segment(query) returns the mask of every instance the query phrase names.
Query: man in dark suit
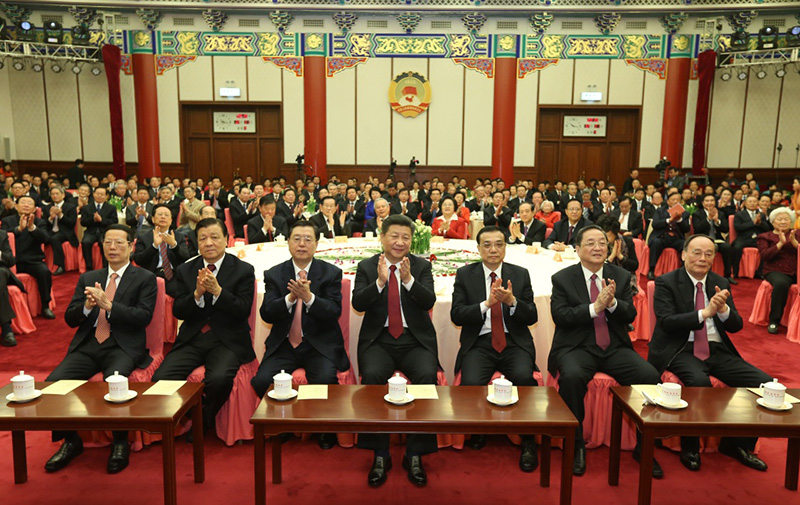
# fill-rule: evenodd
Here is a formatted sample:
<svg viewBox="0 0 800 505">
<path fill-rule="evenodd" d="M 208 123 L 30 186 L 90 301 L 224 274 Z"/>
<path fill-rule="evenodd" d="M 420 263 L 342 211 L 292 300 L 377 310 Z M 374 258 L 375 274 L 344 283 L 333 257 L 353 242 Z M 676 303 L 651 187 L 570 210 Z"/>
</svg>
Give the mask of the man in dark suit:
<svg viewBox="0 0 800 505">
<path fill-rule="evenodd" d="M 173 308 L 173 316 L 184 321 L 177 336 L 175 343 L 154 375 L 153 380 L 185 380 L 194 369 L 204 364 L 206 370 L 204 379 L 203 422 L 204 430 L 212 429 L 216 415 L 228 398 L 240 365 L 251 362 L 255 357 L 250 335 L 251 329 L 248 321 L 253 303 L 255 278 L 253 266 L 230 254 L 226 254 L 227 232 L 224 223 L 217 219 L 204 219 L 197 223 L 196 230 L 200 256 L 181 265 L 176 272 L 176 295 Z"/>
<path fill-rule="evenodd" d="M 86 228 L 81 243 L 84 258 L 87 271 L 94 269 L 92 254 L 92 246 L 96 243 L 100 244 L 102 254 L 102 237 L 105 230 L 109 226 L 118 222 L 117 212 L 115 207 L 106 202 L 107 194 L 107 188 L 101 187 L 95 189 L 93 196 L 87 205 L 80 209 L 81 221 L 81 225 Z M 106 260 L 103 255 L 103 262 L 105 267 Z"/>
<path fill-rule="evenodd" d="M 461 385 L 481 386 L 488 383 L 495 371 L 499 371 L 513 383 L 519 386 L 535 386 L 538 382 L 532 377 L 536 368 L 533 338 L 528 327 L 536 323 L 538 319 L 529 273 L 525 268 L 504 262 L 505 252 L 505 236 L 499 228 L 492 226 L 480 229 L 477 235 L 478 250 L 483 261 L 462 267 L 457 270 L 452 300 L 451 319 L 454 324 L 461 327 L 460 346 L 454 372 L 462 372 Z M 538 465 L 535 438 L 531 435 L 524 435 L 519 465 L 523 472 L 532 472 Z M 474 435 L 466 443 L 471 448 L 480 450 L 486 443 L 486 435 Z M 526 201 L 521 207 L 530 206 Z"/>
<path fill-rule="evenodd" d="M 235 238 L 244 238 L 243 226 L 257 213 L 257 202 L 251 196 L 251 191 L 246 187 L 240 187 L 238 197 L 232 199 L 229 203 L 230 214 L 233 222 L 234 234 Z"/>
<path fill-rule="evenodd" d="M 683 252 L 684 267 L 658 277 L 655 283 L 654 306 L 656 325 L 649 347 L 648 361 L 660 372 L 667 370 L 673 373 L 688 387 L 711 387 L 710 376 L 712 375 L 732 387 L 757 387 L 762 383 L 771 381 L 772 377 L 742 359 L 728 335 L 742 330 L 743 321 L 735 306 L 728 282 L 710 270 L 716 251 L 715 241 L 705 235 L 697 234 L 686 240 Z M 720 452 L 736 459 L 747 466 L 764 472 L 768 466 L 752 453 L 756 443 L 756 438 L 722 438 L 719 447 Z M 700 469 L 699 441 L 698 437 L 681 437 L 681 463 L 693 472 Z"/>
<path fill-rule="evenodd" d="M 0 325 L 2 325 L 2 332 L 0 335 L 0 345 L 7 347 L 12 347 L 18 345 L 10 324 L 12 319 L 17 317 L 10 303 L 8 288 L 9 285 L 14 285 L 24 292 L 24 287 L 20 280 L 10 270 L 15 264 L 15 258 L 6 234 L 0 232 Z"/>
<path fill-rule="evenodd" d="M 484 210 L 484 226 L 496 226 L 501 229 L 508 238 L 510 234 L 509 228 L 513 217 L 513 212 L 511 209 L 504 205 L 504 196 L 502 191 L 495 191 L 492 196 L 492 205 Z"/>
<path fill-rule="evenodd" d="M 78 328 L 63 360 L 45 380 L 49 381 L 87 379 L 101 371 L 105 378 L 116 373 L 127 376 L 137 368 L 145 368 L 153 361 L 146 347 L 146 328 L 152 319 L 157 297 L 157 283 L 154 274 L 129 264 L 133 234 L 128 226 L 115 224 L 106 229 L 102 238 L 104 245 L 103 250 L 108 262 L 108 268 L 87 272 L 81 275 L 65 314 L 67 326 Z M 53 432 L 53 441 L 64 439 L 64 443 L 45 465 L 46 472 L 54 472 L 63 468 L 75 457 L 83 453 L 83 444 L 76 431 Z M 126 431 L 115 431 L 106 470 L 110 473 L 119 473 L 129 464 L 129 450 Z"/>
<path fill-rule="evenodd" d="M 53 263 L 57 267 L 53 275 L 60 275 L 64 273 L 65 260 L 62 243 L 69 242 L 72 247 L 78 247 L 78 241 L 75 232 L 75 226 L 77 222 L 77 207 L 72 203 L 65 201 L 65 190 L 59 186 L 53 186 L 50 191 L 51 204 L 44 207 L 42 214 L 46 220 L 49 237 L 48 243 L 51 245 L 53 253 Z"/>
<path fill-rule="evenodd" d="M 349 370 L 350 364 L 344 348 L 344 340 L 338 320 L 342 312 L 341 289 L 342 270 L 321 260 L 313 260 L 317 244 L 317 229 L 307 221 L 297 221 L 289 231 L 288 246 L 292 258 L 264 272 L 265 294 L 260 310 L 261 318 L 273 327 L 266 341 L 266 351 L 258 371 L 251 383 L 257 394 L 262 398 L 273 381 L 273 376 L 283 370 L 289 373 L 304 367 L 309 384 L 338 384 L 337 371 Z M 323 434 L 318 441 L 323 450 L 332 448 L 336 440 L 334 434 Z"/>
<path fill-rule="evenodd" d="M 339 208 L 334 197 L 327 196 L 322 199 L 320 203 L 320 211 L 312 216 L 308 221 L 317 231 L 318 236 L 332 239 L 336 236 L 346 236 L 347 234 L 345 227 L 346 214 L 340 212 L 336 213 Z"/>
<path fill-rule="evenodd" d="M 658 207 L 652 221 L 652 231 L 648 243 L 650 251 L 648 279 L 655 280 L 655 271 L 657 262 L 664 250 L 670 248 L 679 252 L 683 249 L 684 238 L 690 229 L 689 214 L 685 211 L 680 211 L 680 192 L 673 192 L 667 200 L 667 207 Z"/>
<path fill-rule="evenodd" d="M 390 214 L 399 214 L 407 216 L 414 222 L 421 213 L 418 203 L 409 201 L 410 196 L 408 188 L 401 188 L 397 194 L 397 200 L 391 204 Z"/>
<path fill-rule="evenodd" d="M 635 192 L 632 200 L 631 201 L 632 207 L 632 211 L 641 213 L 642 211 L 646 211 L 653 206 L 647 201 L 646 197 L 646 193 L 645 189 L 640 187 Z"/>
<path fill-rule="evenodd" d="M 466 202 L 465 204 L 471 212 L 482 212 L 490 205 L 490 201 L 488 201 L 486 195 L 485 190 L 485 186 L 481 185 L 476 186 L 474 190 L 474 197 Z M 425 214 L 423 210 L 423 219 L 424 221 Z"/>
<path fill-rule="evenodd" d="M 613 213 L 613 211 L 618 209 L 616 205 L 611 199 L 611 193 L 608 188 L 604 188 L 599 191 L 599 200 L 594 202 L 594 208 L 592 214 L 592 222 L 596 222 L 600 215 Z"/>
<path fill-rule="evenodd" d="M 577 184 L 570 182 L 567 187 L 567 194 L 562 197 L 560 210 L 564 213 L 566 212 L 568 203 L 571 201 L 575 200 L 582 204 L 582 200 L 581 196 L 578 192 Z"/>
<path fill-rule="evenodd" d="M 729 224 L 727 219 L 724 219 L 716 205 L 716 197 L 712 194 L 708 194 L 703 197 L 702 204 L 702 208 L 697 209 L 692 216 L 693 233 L 707 235 L 714 241 L 718 252 L 721 256 L 723 261 L 723 276 L 728 280 L 729 284 L 735 285 L 739 283 L 731 277 L 731 260 L 732 254 L 730 245 L 721 235 L 729 233 Z"/>
<path fill-rule="evenodd" d="M 562 211 L 563 205 L 567 198 L 567 193 L 564 189 L 564 183 L 560 180 L 556 180 L 555 184 L 553 189 L 547 192 L 547 199 L 551 201 L 554 205 L 554 209 L 558 211 Z"/>
<path fill-rule="evenodd" d="M 374 208 L 376 216 L 367 220 L 365 227 L 365 232 L 372 232 L 376 237 L 382 229 L 382 224 L 385 219 L 389 217 L 390 213 L 390 207 L 388 202 L 382 198 L 377 198 L 374 203 Z"/>
<path fill-rule="evenodd" d="M 76 159 L 73 166 L 69 169 L 67 173 L 67 177 L 70 183 L 70 188 L 74 189 L 78 188 L 80 184 L 86 182 L 86 178 L 84 170 L 84 163 L 82 159 Z"/>
<path fill-rule="evenodd" d="M 288 237 L 288 227 L 285 220 L 280 216 L 276 216 L 276 202 L 273 194 L 269 194 L 261 197 L 258 208 L 259 213 L 253 217 L 247 222 L 249 243 L 256 243 L 271 242 L 278 236 Z"/>
<path fill-rule="evenodd" d="M 530 203 L 531 199 L 528 194 L 526 185 L 519 184 L 521 185 L 516 186 L 516 190 L 517 194 L 516 197 L 510 199 L 508 203 L 508 207 L 514 212 L 518 212 L 520 205 L 524 203 Z"/>
<path fill-rule="evenodd" d="M 132 259 L 139 266 L 165 279 L 166 292 L 171 296 L 175 297 L 175 269 L 192 256 L 183 256 L 178 242 L 175 231 L 171 231 L 171 211 L 165 204 L 158 204 L 154 207 L 152 217 L 153 227 L 136 233 L 136 246 Z"/>
<path fill-rule="evenodd" d="M 542 243 L 545 239 L 546 231 L 546 227 L 545 223 L 534 218 L 531 202 L 526 202 L 519 205 L 518 212 L 519 216 L 519 220 L 512 223 L 509 228 L 509 233 L 508 242 L 514 244 L 523 244 L 530 245 L 534 242 Z"/>
<path fill-rule="evenodd" d="M 739 276 L 739 271 L 740 263 L 743 253 L 744 247 L 756 247 L 756 237 L 760 234 L 771 230 L 771 226 L 767 217 L 758 207 L 758 198 L 754 196 L 748 196 L 744 204 L 745 208 L 734 215 L 734 226 L 737 236 L 732 245 L 732 253 L 731 257 L 732 265 L 732 273 L 734 278 Z"/>
<path fill-rule="evenodd" d="M 588 385 L 596 372 L 605 372 L 622 385 L 641 384 L 655 384 L 660 382 L 660 376 L 654 367 L 646 362 L 633 348 L 627 329 L 636 316 L 631 293 L 630 273 L 620 267 L 606 262 L 608 247 L 606 233 L 597 225 L 589 225 L 579 230 L 576 240 L 576 249 L 581 263 L 565 268 L 552 276 L 551 314 L 556 327 L 552 346 L 548 361 L 548 369 L 551 375 L 558 378 L 560 395 L 580 423 L 575 435 L 576 439 L 573 473 L 582 476 L 586 468 L 586 453 L 583 435 L 584 399 Z M 659 478 L 664 476 L 659 464 L 654 459 L 653 476 Z M 638 443 L 632 455 L 638 462 L 640 455 Z"/>
<path fill-rule="evenodd" d="M 428 261 L 409 254 L 414 225 L 408 217 L 395 215 L 383 219 L 381 238 L 383 253 L 361 261 L 358 265 L 352 301 L 353 309 L 365 313 L 359 336 L 358 359 L 363 384 L 385 384 L 396 370 L 402 371 L 413 384 L 435 384 L 437 379 L 438 353 L 436 334 L 428 312 L 436 302 L 431 265 Z M 403 465 L 408 471 L 408 479 L 417 486 L 425 486 L 428 480 L 422 462 L 422 455 L 437 451 L 436 437 L 432 434 L 409 434 L 407 440 L 407 447 Z M 392 466 L 388 434 L 359 434 L 358 447 L 374 450 L 374 460 L 368 476 L 368 484 L 372 487 L 383 485 Z"/>
<path fill-rule="evenodd" d="M 565 212 L 566 216 L 556 222 L 550 235 L 543 242 L 543 247 L 557 251 L 564 251 L 567 246 L 574 246 L 578 231 L 585 226 L 591 224 L 582 214 L 582 206 L 580 200 L 574 199 L 568 202 Z"/>
<path fill-rule="evenodd" d="M 153 203 L 150 202 L 150 194 L 148 190 L 145 186 L 140 186 L 136 192 L 136 202 L 126 208 L 126 224 L 133 229 L 137 231 L 151 227 L 149 222 L 153 209 Z"/>
<path fill-rule="evenodd" d="M 296 191 L 291 187 L 287 187 L 283 192 L 282 198 L 277 201 L 277 215 L 281 216 L 286 222 L 289 227 L 299 219 L 301 219 L 304 206 L 296 201 Z"/>
<path fill-rule="evenodd" d="M 641 238 L 643 233 L 643 220 L 641 212 L 632 211 L 632 202 L 630 196 L 623 196 L 619 201 L 618 207 L 612 211 L 612 215 L 620 224 L 620 229 L 624 236 L 628 236 L 632 238 Z"/>
<path fill-rule="evenodd" d="M 440 203 L 442 196 L 442 192 L 437 188 L 431 188 L 429 195 L 429 200 L 423 207 L 421 213 L 421 219 L 426 225 L 431 226 L 434 219 L 442 214 L 441 213 Z"/>
<path fill-rule="evenodd" d="M 47 224 L 44 220 L 35 217 L 35 203 L 32 197 L 24 196 L 17 201 L 17 215 L 7 217 L 2 220 L 2 231 L 13 233 L 15 237 L 16 259 L 16 266 L 17 272 L 31 275 L 37 282 L 42 308 L 42 317 L 54 320 L 55 316 L 49 306 L 51 300 L 52 274 L 45 263 L 44 246 L 49 240 L 49 234 L 47 230 Z"/>
<path fill-rule="evenodd" d="M 345 230 L 347 235 L 351 237 L 356 232 L 362 232 L 364 227 L 365 209 L 366 205 L 364 201 L 358 197 L 358 191 L 356 187 L 352 186 L 347 188 L 346 198 L 339 205 L 339 212 L 346 214 L 345 225 Z"/>
<path fill-rule="evenodd" d="M 228 207 L 229 199 L 228 192 L 222 188 L 222 184 L 220 178 L 214 175 L 209 181 L 208 191 L 203 192 L 202 199 L 209 201 L 211 206 L 215 209 L 218 218 L 224 220 L 224 209 Z"/>
</svg>

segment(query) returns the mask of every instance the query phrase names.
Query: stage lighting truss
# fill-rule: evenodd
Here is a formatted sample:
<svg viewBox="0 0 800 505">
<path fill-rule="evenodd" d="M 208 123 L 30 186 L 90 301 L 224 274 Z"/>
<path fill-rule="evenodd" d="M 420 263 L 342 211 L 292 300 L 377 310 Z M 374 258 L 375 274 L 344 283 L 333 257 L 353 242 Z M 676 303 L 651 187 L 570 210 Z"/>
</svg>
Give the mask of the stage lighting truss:
<svg viewBox="0 0 800 505">
<path fill-rule="evenodd" d="M 766 77 L 766 69 L 774 66 L 780 68 L 784 68 L 787 64 L 800 63 L 800 47 L 784 48 L 744 51 L 733 51 L 721 53 L 718 56 L 717 68 L 727 69 L 731 70 L 734 74 L 738 74 L 740 70 L 746 71 L 748 67 L 755 67 L 756 77 L 763 78 L 758 76 L 763 70 Z"/>
<path fill-rule="evenodd" d="M 94 46 L 80 46 L 61 44 L 51 44 L 6 40 L 0 40 L 0 58 L 6 59 L 13 68 L 21 71 L 27 67 L 27 61 L 34 61 L 31 67 L 39 73 L 47 62 L 53 62 L 51 68 L 56 73 L 66 68 L 72 68 L 75 74 L 80 73 L 80 65 L 85 64 L 96 65 L 101 62 L 101 48 Z M 99 71 L 92 75 L 100 75 Z M 78 67 L 78 71 L 74 71 L 75 67 Z M 60 70 L 55 70 L 56 66 Z"/>
</svg>

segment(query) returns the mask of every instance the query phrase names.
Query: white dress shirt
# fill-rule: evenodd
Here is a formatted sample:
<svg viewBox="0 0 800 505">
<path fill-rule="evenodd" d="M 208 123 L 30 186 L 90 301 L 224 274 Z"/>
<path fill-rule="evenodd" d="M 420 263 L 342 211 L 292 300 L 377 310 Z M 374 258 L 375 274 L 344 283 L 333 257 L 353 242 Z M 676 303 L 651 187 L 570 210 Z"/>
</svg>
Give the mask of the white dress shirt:
<svg viewBox="0 0 800 505">
<path fill-rule="evenodd" d="M 723 342 L 717 330 L 713 318 L 706 319 L 705 322 L 708 340 L 710 342 Z M 697 282 L 702 283 L 703 296 L 705 305 L 707 306 L 709 302 L 706 290 L 706 285 L 707 275 L 702 279 L 696 279 L 686 271 L 692 283 L 693 289 L 692 296 L 694 301 L 696 296 Z M 723 323 L 730 317 L 730 308 L 726 312 L 717 314 L 717 315 Z M 703 322 L 702 310 L 697 310 L 698 322 Z M 688 342 L 694 342 L 694 331 L 690 331 Z"/>
</svg>

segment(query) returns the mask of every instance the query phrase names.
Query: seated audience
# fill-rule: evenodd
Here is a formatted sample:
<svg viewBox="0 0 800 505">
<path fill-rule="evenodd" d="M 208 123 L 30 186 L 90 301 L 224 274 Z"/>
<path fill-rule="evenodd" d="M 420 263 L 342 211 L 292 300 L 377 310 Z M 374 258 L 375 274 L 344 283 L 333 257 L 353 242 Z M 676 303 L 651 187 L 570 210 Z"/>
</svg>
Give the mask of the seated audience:
<svg viewBox="0 0 800 505">
<path fill-rule="evenodd" d="M 689 214 L 680 207 L 680 195 L 678 191 L 674 191 L 667 199 L 667 206 L 658 208 L 653 217 L 652 226 L 653 230 L 648 243 L 650 250 L 648 279 L 655 280 L 655 271 L 658 260 L 665 249 L 670 248 L 678 251 L 682 251 L 685 235 L 690 231 Z"/>
<path fill-rule="evenodd" d="M 7 347 L 12 347 L 18 345 L 11 326 L 11 320 L 15 318 L 16 314 L 11 306 L 8 288 L 9 285 L 14 285 L 22 291 L 25 289 L 21 282 L 10 269 L 15 265 L 15 257 L 11 249 L 7 234 L 0 232 L 0 324 L 2 328 L 2 333 L 0 333 L 0 345 Z"/>
<path fill-rule="evenodd" d="M 63 243 L 68 242 L 73 247 L 78 247 L 78 240 L 75 231 L 77 220 L 77 207 L 72 203 L 65 201 L 65 190 L 59 186 L 53 186 L 50 190 L 51 204 L 43 207 L 42 214 L 46 220 L 49 236 L 48 243 L 52 246 L 53 262 L 56 268 L 52 275 L 62 275 L 65 270 L 65 259 L 63 249 Z"/>
<path fill-rule="evenodd" d="M 258 208 L 259 214 L 249 220 L 247 224 L 248 228 L 248 239 L 249 243 L 257 243 L 270 242 L 274 241 L 276 237 L 281 236 L 285 238 L 288 234 L 288 227 L 284 218 L 280 216 L 276 215 L 276 202 L 274 194 L 267 194 L 260 199 Z"/>
<path fill-rule="evenodd" d="M 80 223 L 85 229 L 81 243 L 84 260 L 87 272 L 94 269 L 92 253 L 92 248 L 95 243 L 99 244 L 102 253 L 102 237 L 105 231 L 110 225 L 118 223 L 117 210 L 110 204 L 106 202 L 107 194 L 107 188 L 100 187 L 95 189 L 88 204 L 80 209 Z M 103 255 L 103 262 L 105 267 L 106 262 L 105 255 Z"/>
<path fill-rule="evenodd" d="M 323 237 L 328 239 L 332 239 L 336 236 L 347 236 L 345 225 L 346 223 L 347 213 L 338 211 L 339 207 L 336 202 L 335 198 L 328 196 L 320 200 L 320 211 L 309 218 L 309 222 L 317 231 L 318 237 Z"/>
<path fill-rule="evenodd" d="M 554 203 L 548 200 L 544 200 L 541 205 L 541 210 L 534 215 L 534 219 L 538 220 L 544 223 L 547 229 L 552 229 L 556 223 L 561 219 L 561 215 L 555 213 L 555 207 Z"/>
<path fill-rule="evenodd" d="M 188 226 L 191 230 L 195 229 L 197 223 L 201 219 L 200 212 L 205 205 L 202 201 L 196 198 L 197 193 L 194 187 L 189 186 L 183 187 L 183 195 L 184 199 L 180 204 L 180 226 Z"/>
<path fill-rule="evenodd" d="M 549 237 L 544 240 L 543 247 L 557 251 L 564 251 L 568 245 L 573 248 L 578 231 L 591 223 L 583 214 L 583 207 L 581 201 L 576 199 L 572 199 L 567 201 L 565 212 L 566 216 L 556 223 Z"/>
<path fill-rule="evenodd" d="M 799 232 L 793 228 L 796 217 L 795 212 L 785 206 L 773 211 L 769 217 L 773 230 L 759 234 L 757 238 L 757 244 L 762 261 L 764 277 L 773 287 L 771 299 L 768 330 L 769 334 L 776 334 L 781 321 L 791 285 L 797 283 L 798 243 Z"/>
<path fill-rule="evenodd" d="M 520 244 L 531 245 L 535 242 L 543 243 L 546 235 L 546 226 L 544 222 L 534 218 L 533 210 L 533 206 L 530 202 L 526 202 L 519 205 L 518 209 L 519 219 L 512 222 L 509 228 L 509 233 L 508 242 L 514 244 Z"/>
<path fill-rule="evenodd" d="M 468 225 L 466 221 L 455 212 L 455 200 L 450 196 L 445 196 L 440 203 L 442 214 L 433 220 L 432 225 L 432 235 L 441 236 L 456 239 L 462 239 L 466 238 Z"/>
</svg>

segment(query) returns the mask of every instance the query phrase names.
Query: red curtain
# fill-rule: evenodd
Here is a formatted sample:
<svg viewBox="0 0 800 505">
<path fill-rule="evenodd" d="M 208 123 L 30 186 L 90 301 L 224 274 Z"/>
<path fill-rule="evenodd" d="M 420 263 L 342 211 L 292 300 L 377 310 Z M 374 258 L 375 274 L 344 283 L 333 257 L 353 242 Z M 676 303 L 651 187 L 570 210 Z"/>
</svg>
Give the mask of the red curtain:
<svg viewBox="0 0 800 505">
<path fill-rule="evenodd" d="M 700 54 L 698 58 L 698 69 L 699 83 L 694 134 L 692 172 L 695 175 L 702 175 L 706 152 L 706 141 L 709 118 L 710 94 L 716 67 L 716 52 L 712 50 L 707 50 Z"/>
<path fill-rule="evenodd" d="M 124 138 L 122 116 L 120 85 L 121 51 L 117 46 L 107 44 L 102 47 L 103 59 L 108 88 L 113 164 L 113 172 L 118 179 L 124 179 L 126 175 L 124 156 Z"/>
</svg>

